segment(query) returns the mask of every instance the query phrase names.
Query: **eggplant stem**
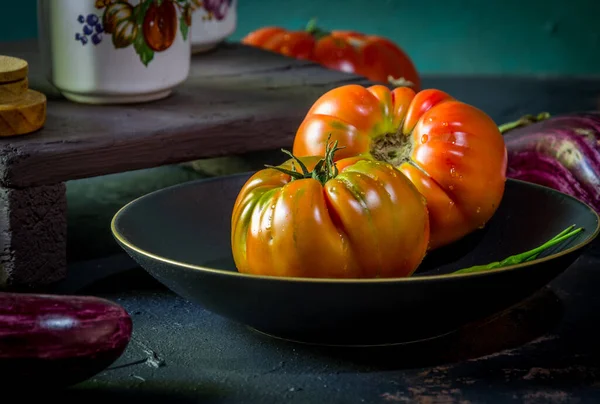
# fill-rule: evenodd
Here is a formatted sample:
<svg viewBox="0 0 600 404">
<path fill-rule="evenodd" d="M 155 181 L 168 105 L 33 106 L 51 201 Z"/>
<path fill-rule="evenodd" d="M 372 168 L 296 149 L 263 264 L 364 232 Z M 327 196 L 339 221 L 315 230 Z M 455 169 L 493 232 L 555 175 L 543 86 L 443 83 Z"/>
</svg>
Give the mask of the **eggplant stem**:
<svg viewBox="0 0 600 404">
<path fill-rule="evenodd" d="M 550 113 L 546 112 L 541 112 L 536 116 L 529 114 L 522 117 L 515 121 L 506 123 L 499 126 L 499 129 L 502 134 L 504 134 L 509 131 L 520 127 L 524 127 L 533 124 L 550 118 Z"/>
</svg>

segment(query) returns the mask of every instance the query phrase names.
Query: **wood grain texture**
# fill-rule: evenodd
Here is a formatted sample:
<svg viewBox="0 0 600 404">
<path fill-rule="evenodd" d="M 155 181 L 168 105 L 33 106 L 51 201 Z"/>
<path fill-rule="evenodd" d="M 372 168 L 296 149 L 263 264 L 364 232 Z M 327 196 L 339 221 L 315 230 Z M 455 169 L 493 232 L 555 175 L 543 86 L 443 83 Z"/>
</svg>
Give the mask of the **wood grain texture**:
<svg viewBox="0 0 600 404">
<path fill-rule="evenodd" d="M 31 43 L 0 45 L 0 53 L 16 55 L 27 59 L 32 67 L 30 74 L 30 86 L 48 95 L 47 121 L 43 129 L 34 134 L 19 138 L 0 140 L 0 184 L 9 187 L 23 187 L 57 183 L 63 181 L 188 161 L 203 158 L 290 147 L 295 131 L 311 104 L 326 90 L 342 84 L 355 82 L 368 84 L 360 77 L 326 69 L 308 62 L 295 60 L 257 49 L 234 44 L 225 45 L 213 52 L 194 56 L 190 76 L 169 98 L 151 103 L 126 106 L 97 106 L 71 103 L 58 95 L 44 79 L 38 56 Z"/>
<path fill-rule="evenodd" d="M 28 90 L 20 96 L 11 99 L 5 103 L 0 103 L 0 137 L 6 137 L 27 134 L 34 132 L 41 128 L 44 124 L 46 119 L 47 99 L 43 93 L 33 90 Z"/>
<path fill-rule="evenodd" d="M 48 284 L 62 279 L 66 274 L 66 212 L 67 208 L 65 184 L 59 184 L 21 189 L 14 189 L 0 188 L 0 287 L 17 287 Z"/>
<path fill-rule="evenodd" d="M 28 77 L 23 79 L 19 80 L 8 83 L 0 84 L 0 104 L 10 103 L 14 99 L 23 95 L 28 89 Z"/>
<path fill-rule="evenodd" d="M 15 81 L 21 80 L 27 77 L 28 71 L 28 65 L 27 61 L 17 57 L 10 56 L 4 55 L 0 55 L 0 83 L 7 83 Z"/>
</svg>

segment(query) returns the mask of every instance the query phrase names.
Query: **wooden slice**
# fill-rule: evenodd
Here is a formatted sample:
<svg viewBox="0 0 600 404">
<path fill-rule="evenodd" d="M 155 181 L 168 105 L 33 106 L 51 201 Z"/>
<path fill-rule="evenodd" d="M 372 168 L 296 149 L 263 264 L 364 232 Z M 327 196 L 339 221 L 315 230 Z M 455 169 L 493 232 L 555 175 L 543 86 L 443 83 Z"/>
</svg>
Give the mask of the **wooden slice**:
<svg viewBox="0 0 600 404">
<path fill-rule="evenodd" d="M 39 92 L 32 90 L 28 90 L 21 96 L 6 104 L 0 103 L 0 136 L 10 136 L 26 134 L 40 129 L 44 125 L 46 118 L 46 107 L 47 103 L 46 96 Z"/>
<path fill-rule="evenodd" d="M 10 83 L 0 84 L 0 104 L 11 103 L 14 99 L 19 97 L 23 95 L 28 89 L 28 79 L 27 78 L 16 81 Z"/>
<path fill-rule="evenodd" d="M 27 77 L 28 73 L 28 64 L 25 60 L 18 58 L 8 56 L 4 56 L 0 55 L 0 84 L 12 82 L 16 81 L 21 80 Z"/>
</svg>

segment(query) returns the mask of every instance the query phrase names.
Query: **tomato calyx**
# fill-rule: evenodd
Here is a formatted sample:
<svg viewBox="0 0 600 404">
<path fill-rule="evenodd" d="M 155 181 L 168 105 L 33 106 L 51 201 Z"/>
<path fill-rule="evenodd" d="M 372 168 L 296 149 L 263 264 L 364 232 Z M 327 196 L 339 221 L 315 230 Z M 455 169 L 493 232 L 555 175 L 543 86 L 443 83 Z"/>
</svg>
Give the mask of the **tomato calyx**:
<svg viewBox="0 0 600 404">
<path fill-rule="evenodd" d="M 317 18 L 312 18 L 307 24 L 305 28 L 305 32 L 309 33 L 316 41 L 318 41 L 324 38 L 329 37 L 338 48 L 343 48 L 348 45 L 349 45 L 356 49 L 362 45 L 364 41 L 358 38 L 352 36 L 348 36 L 344 38 L 341 38 L 333 34 L 333 32 L 325 30 L 321 28 L 317 24 Z M 406 81 L 409 83 L 411 81 Z"/>
<path fill-rule="evenodd" d="M 335 152 L 344 148 L 345 147 L 338 147 L 338 141 L 332 142 L 329 141 L 331 136 L 329 136 L 327 142 L 325 156 L 317 162 L 313 170 L 309 171 L 305 164 L 297 157 L 287 150 L 281 148 L 281 151 L 291 157 L 292 161 L 291 165 L 292 169 L 290 170 L 279 166 L 265 165 L 266 167 L 275 169 L 290 176 L 292 181 L 302 179 L 312 178 L 318 181 L 323 185 L 338 175 L 339 171 L 337 166 L 334 161 Z M 296 169 L 296 162 L 301 170 L 301 172 Z"/>
<path fill-rule="evenodd" d="M 324 30 L 317 26 L 317 19 L 315 18 L 311 18 L 313 19 L 310 19 L 306 26 L 305 31 L 312 35 L 315 39 L 316 40 L 318 40 L 324 37 L 331 35 L 331 32 Z"/>
<path fill-rule="evenodd" d="M 401 164 L 411 161 L 411 155 L 414 147 L 411 136 L 402 134 L 400 131 L 397 133 L 389 133 L 381 135 L 373 139 L 371 144 L 370 153 L 374 159 L 388 163 L 398 168 Z"/>
</svg>

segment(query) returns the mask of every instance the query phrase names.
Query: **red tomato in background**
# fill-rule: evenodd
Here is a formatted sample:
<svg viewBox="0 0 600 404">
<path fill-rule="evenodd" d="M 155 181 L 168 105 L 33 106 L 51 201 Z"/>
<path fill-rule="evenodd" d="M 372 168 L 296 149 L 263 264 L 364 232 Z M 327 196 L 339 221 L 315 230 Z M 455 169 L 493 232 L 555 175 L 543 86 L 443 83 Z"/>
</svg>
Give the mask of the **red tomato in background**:
<svg viewBox="0 0 600 404">
<path fill-rule="evenodd" d="M 290 57 L 298 59 L 311 59 L 315 41 L 313 36 L 309 33 L 304 31 L 288 31 L 282 28 L 276 27 L 265 27 L 250 33 L 241 42 L 248 45 L 254 46 Z"/>
<path fill-rule="evenodd" d="M 335 30 L 327 33 L 316 28 L 304 30 L 289 30 L 279 27 L 264 27 L 250 33 L 242 39 L 242 43 L 260 48 L 298 59 L 308 59 L 332 69 L 361 75 L 372 81 L 389 83 L 390 76 L 393 80 L 403 79 L 408 81 L 407 85 L 418 91 L 421 85 L 420 77 L 415 66 L 409 56 L 398 46 L 388 39 L 380 36 L 365 34 L 353 31 Z"/>
</svg>

